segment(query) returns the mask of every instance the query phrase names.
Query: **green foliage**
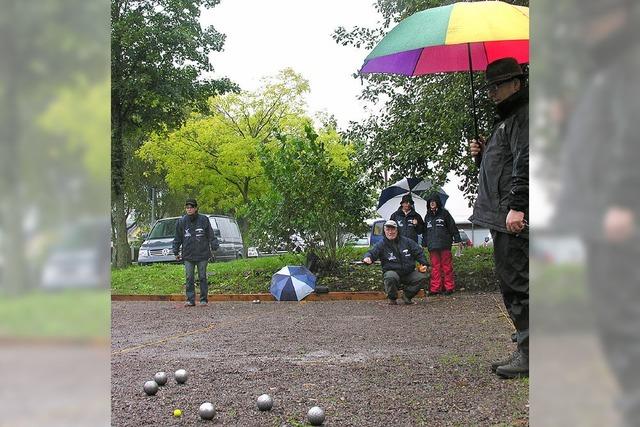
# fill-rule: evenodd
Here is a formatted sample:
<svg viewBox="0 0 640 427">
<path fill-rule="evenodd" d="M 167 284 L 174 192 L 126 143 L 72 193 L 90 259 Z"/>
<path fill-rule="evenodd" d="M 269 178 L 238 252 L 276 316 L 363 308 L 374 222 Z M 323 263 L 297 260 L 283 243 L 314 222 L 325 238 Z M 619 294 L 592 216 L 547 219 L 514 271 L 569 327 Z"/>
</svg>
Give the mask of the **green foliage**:
<svg viewBox="0 0 640 427">
<path fill-rule="evenodd" d="M 338 247 L 342 245 L 345 233 L 359 230 L 371 202 L 360 179 L 361 174 L 356 165 L 349 161 L 350 146 L 342 143 L 334 129 L 324 129 L 319 136 L 307 125 L 304 135 L 283 135 L 278 136 L 279 146 L 265 146 L 260 152 L 266 176 L 271 185 L 271 191 L 252 204 L 252 237 L 263 245 L 275 241 L 289 242 L 290 235 L 298 234 L 306 243 L 308 251 L 312 251 L 319 256 L 325 268 L 332 269 L 336 264 Z"/>
<path fill-rule="evenodd" d="M 210 294 L 231 293 L 249 294 L 254 293 L 268 293 L 272 274 L 286 265 L 304 265 L 303 255 L 286 254 L 280 256 L 246 259 L 222 263 L 208 264 Z M 144 267 L 136 266 L 112 271 L 111 288 L 113 294 L 166 295 L 183 293 L 184 269 L 182 265 L 168 264 L 158 264 Z M 369 266 L 353 263 L 361 260 L 368 248 L 357 248 L 346 246 L 338 249 L 336 256 L 336 267 L 318 277 L 318 285 L 327 286 L 330 291 L 383 291 L 382 272 L 379 263 Z M 462 255 L 454 258 L 454 265 L 457 287 L 464 288 L 468 291 L 495 291 L 497 288 L 491 248 L 471 248 L 463 251 Z"/>
<path fill-rule="evenodd" d="M 210 287 L 209 292 L 213 294 L 226 293 L 268 293 L 272 274 L 286 265 L 300 265 L 304 262 L 300 255 L 285 254 L 281 256 L 245 259 L 222 263 L 210 263 L 207 270 Z M 143 295 L 152 294 L 163 295 L 183 293 L 184 275 L 184 266 L 175 264 L 157 264 L 149 266 L 132 266 L 128 268 L 112 271 L 111 289 L 113 294 L 138 294 Z"/>
<path fill-rule="evenodd" d="M 464 288 L 469 291 L 492 291 L 498 289 L 498 284 L 494 266 L 493 255 L 493 248 L 481 247 L 468 248 L 463 250 L 461 256 L 453 257 L 453 261 L 456 284 L 457 288 Z"/>
<path fill-rule="evenodd" d="M 461 188 L 471 201 L 475 193 L 477 182 L 477 172 L 467 151 L 465 141 L 474 136 L 469 77 L 468 73 L 455 73 L 408 77 L 379 74 L 357 75 L 366 83 L 359 98 L 375 104 L 384 104 L 382 110 L 359 123 L 353 123 L 348 132 L 350 138 L 359 141 L 358 161 L 371 170 L 368 182 L 372 187 L 379 189 L 404 176 L 418 176 L 430 179 L 435 185 L 444 186 L 448 172 L 454 172 L 463 178 Z M 350 30 L 340 27 L 332 35 L 338 44 L 361 47 L 371 50 L 391 26 L 418 11 L 453 3 L 440 0 L 377 0 L 374 7 L 383 16 L 379 28 L 354 28 Z M 488 135 L 492 116 L 492 108 L 483 92 L 477 89 L 484 78 L 477 72 L 473 77 L 476 90 L 473 94 L 477 107 L 478 131 L 481 135 Z M 529 1 L 509 1 L 508 3 L 528 6 Z"/>
<path fill-rule="evenodd" d="M 213 70 L 208 58 L 209 52 L 221 50 L 225 38 L 212 27 L 202 27 L 199 20 L 201 9 L 215 6 L 220 0 L 111 0 L 111 117 L 112 141 L 111 160 L 112 206 L 116 239 L 116 266 L 123 267 L 128 265 L 129 257 L 125 220 L 129 209 L 125 195 L 131 187 L 128 183 L 136 174 L 132 173 L 135 166 L 129 160 L 145 138 L 153 132 L 170 130 L 182 124 L 192 110 L 207 110 L 206 102 L 209 96 L 236 89 L 228 79 L 215 80 L 202 78 L 202 73 Z"/>
<path fill-rule="evenodd" d="M 266 192 L 268 186 L 258 154 L 259 147 L 273 140 L 275 130 L 302 133 L 303 125 L 309 122 L 303 111 L 304 95 L 309 89 L 308 82 L 291 69 L 285 69 L 275 76 L 263 79 L 263 86 L 253 92 L 230 93 L 211 98 L 209 102 L 210 114 L 192 114 L 183 126 L 171 133 L 156 133 L 142 146 L 138 153 L 140 157 L 155 164 L 157 173 L 165 174 L 168 187 L 176 191 L 195 195 L 198 199 L 202 212 L 213 212 L 228 213 L 238 217 L 244 235 L 246 228 L 246 212 L 250 201 Z"/>
</svg>

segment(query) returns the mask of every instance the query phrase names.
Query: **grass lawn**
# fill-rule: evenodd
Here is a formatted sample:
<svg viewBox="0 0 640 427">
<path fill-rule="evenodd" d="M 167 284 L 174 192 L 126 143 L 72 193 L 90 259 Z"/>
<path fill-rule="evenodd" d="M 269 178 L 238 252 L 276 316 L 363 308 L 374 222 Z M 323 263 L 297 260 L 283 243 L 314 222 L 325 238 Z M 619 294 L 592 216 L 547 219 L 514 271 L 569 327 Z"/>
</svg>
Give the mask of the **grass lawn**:
<svg viewBox="0 0 640 427">
<path fill-rule="evenodd" d="M 71 290 L 60 292 L 47 292 L 37 291 L 18 296 L 0 296 L 0 337 L 82 339 L 105 338 L 109 337 L 110 331 L 110 296 L 108 290 Z"/>
<path fill-rule="evenodd" d="M 280 256 L 246 259 L 228 262 L 208 264 L 209 291 L 211 294 L 234 293 L 268 293 L 272 274 L 286 265 L 303 265 L 305 260 L 302 255 L 285 254 Z M 126 269 L 112 270 L 111 290 L 113 294 L 157 295 L 182 294 L 184 281 L 184 266 L 175 264 L 157 264 L 149 266 L 132 266 Z M 383 290 L 380 266 L 354 265 L 354 261 L 360 261 L 367 248 L 344 248 L 339 254 L 341 266 L 329 274 L 321 275 L 318 280 L 318 285 L 327 286 L 330 291 L 370 291 Z M 454 265 L 458 287 L 471 291 L 480 290 L 496 290 L 493 265 L 491 248 L 471 248 L 465 250 L 461 256 L 454 258 Z"/>
</svg>

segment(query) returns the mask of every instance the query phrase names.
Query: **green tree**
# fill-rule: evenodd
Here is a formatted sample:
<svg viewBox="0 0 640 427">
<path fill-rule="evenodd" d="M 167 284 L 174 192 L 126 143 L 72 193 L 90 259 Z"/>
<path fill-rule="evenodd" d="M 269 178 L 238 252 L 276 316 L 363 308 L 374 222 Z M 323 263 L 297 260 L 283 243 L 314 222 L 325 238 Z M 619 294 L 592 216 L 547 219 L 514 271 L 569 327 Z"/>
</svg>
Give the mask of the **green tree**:
<svg viewBox="0 0 640 427">
<path fill-rule="evenodd" d="M 275 131 L 297 132 L 301 134 L 304 124 L 310 121 L 304 114 L 304 95 L 309 89 L 308 82 L 289 68 L 275 75 L 264 79 L 261 87 L 253 92 L 228 93 L 209 100 L 210 114 L 193 114 L 182 127 L 168 134 L 155 134 L 139 150 L 140 156 L 155 163 L 157 170 L 166 173 L 166 181 L 171 189 L 182 191 L 190 190 L 197 195 L 202 210 L 230 213 L 237 217 L 244 236 L 248 228 L 246 210 L 253 198 L 264 193 L 268 186 L 258 154 L 259 147 L 273 141 Z"/>
<path fill-rule="evenodd" d="M 359 123 L 353 123 L 348 132 L 349 137 L 360 142 L 358 160 L 370 170 L 369 181 L 372 186 L 380 188 L 403 176 L 419 176 L 431 179 L 435 184 L 444 185 L 448 172 L 454 172 L 463 178 L 462 190 L 470 197 L 474 194 L 477 183 L 476 170 L 462 141 L 474 135 L 470 94 L 469 76 L 465 73 L 443 74 L 414 77 L 395 76 L 379 74 L 357 76 L 363 80 L 364 86 L 360 98 L 375 104 L 384 104 L 379 113 L 374 114 Z M 426 9 L 452 3 L 451 1 L 433 0 L 377 0 L 374 6 L 383 18 L 377 28 L 366 28 L 356 27 L 350 30 L 340 27 L 332 34 L 338 44 L 362 47 L 370 51 L 390 27 L 416 12 Z M 477 91 L 474 95 L 477 104 L 479 133 L 487 135 L 492 115 L 492 108 L 483 93 Z M 480 86 L 483 76 L 476 72 L 473 77 L 476 88 Z M 508 2 L 528 6 L 528 0 Z"/>
<path fill-rule="evenodd" d="M 128 266 L 130 254 L 126 231 L 127 196 L 126 192 L 128 176 L 131 172 L 129 160 L 143 141 L 153 132 L 170 130 L 181 125 L 193 110 L 207 110 L 206 100 L 212 95 L 225 92 L 235 87 L 227 79 L 217 80 L 203 78 L 203 73 L 213 71 L 208 56 L 210 52 L 221 50 L 225 38 L 212 27 L 202 28 L 199 19 L 201 8 L 211 8 L 218 4 L 220 0 L 111 0 L 112 46 L 111 55 L 112 90 L 111 95 L 111 173 L 112 209 L 114 220 L 116 240 L 116 267 Z"/>
<path fill-rule="evenodd" d="M 350 159 L 353 147 L 345 143 L 334 129 L 323 129 L 319 135 L 308 125 L 303 135 L 279 135 L 277 146 L 263 146 L 260 152 L 266 175 L 271 185 L 271 190 L 252 204 L 252 236 L 255 241 L 267 245 L 277 242 L 289 242 L 292 235 L 297 235 L 306 242 L 306 249 L 318 255 L 324 268 L 331 269 L 337 265 L 336 251 L 347 232 L 359 232 L 371 201 L 360 177 L 362 172 Z"/>
</svg>

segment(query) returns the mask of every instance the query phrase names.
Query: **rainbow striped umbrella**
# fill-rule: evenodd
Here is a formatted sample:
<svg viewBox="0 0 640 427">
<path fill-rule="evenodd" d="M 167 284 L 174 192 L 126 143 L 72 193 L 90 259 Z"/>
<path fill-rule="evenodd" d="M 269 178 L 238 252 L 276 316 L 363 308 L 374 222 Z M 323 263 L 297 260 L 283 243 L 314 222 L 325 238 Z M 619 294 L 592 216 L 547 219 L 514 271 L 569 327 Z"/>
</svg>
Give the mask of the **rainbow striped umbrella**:
<svg viewBox="0 0 640 427">
<path fill-rule="evenodd" d="M 460 2 L 445 6 L 428 9 L 418 12 L 403 20 L 386 35 L 366 58 L 360 73 L 382 73 L 412 76 L 443 72 L 469 71 L 474 115 L 476 121 L 473 81 L 470 74 L 474 71 L 484 71 L 489 63 L 501 58 L 514 57 L 521 63 L 529 63 L 529 8 L 510 4 L 499 1 L 482 1 L 480 2 Z"/>
</svg>

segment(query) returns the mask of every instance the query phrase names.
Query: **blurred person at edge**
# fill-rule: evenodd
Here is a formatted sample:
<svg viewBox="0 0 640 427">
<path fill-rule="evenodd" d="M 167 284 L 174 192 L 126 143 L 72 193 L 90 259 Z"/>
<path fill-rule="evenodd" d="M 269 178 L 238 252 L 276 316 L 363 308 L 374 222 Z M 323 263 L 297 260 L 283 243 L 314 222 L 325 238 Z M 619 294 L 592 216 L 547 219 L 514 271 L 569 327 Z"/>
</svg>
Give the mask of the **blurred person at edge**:
<svg viewBox="0 0 640 427">
<path fill-rule="evenodd" d="M 206 271 L 208 261 L 211 257 L 211 251 L 218 249 L 219 245 L 208 217 L 198 213 L 197 203 L 195 199 L 187 199 L 185 203 L 186 214 L 176 222 L 176 227 L 173 250 L 177 260 L 184 260 L 186 280 L 186 299 L 185 306 L 195 306 L 195 287 L 194 278 L 196 265 L 198 270 L 200 293 L 200 305 L 206 306 L 208 302 L 208 284 Z M 180 255 L 180 248 L 183 249 Z"/>
<path fill-rule="evenodd" d="M 562 173 L 562 186 L 552 227 L 559 232 L 581 236 L 587 251 L 587 275 L 598 332 L 607 361 L 620 386 L 621 396 L 618 403 L 626 426 L 640 425 L 640 385 L 639 380 L 640 348 L 640 247 L 637 242 L 638 214 L 640 207 L 640 122 L 640 38 L 637 32 L 640 14 L 640 6 L 636 0 L 590 0 L 576 4 L 576 13 L 580 19 L 579 34 L 595 67 L 588 79 L 567 124 L 560 169 Z"/>
<path fill-rule="evenodd" d="M 488 64 L 486 71 L 486 89 L 491 100 L 496 106 L 497 113 L 490 138 L 469 141 L 470 152 L 479 168 L 478 194 L 470 221 L 477 225 L 489 228 L 494 242 L 494 262 L 504 303 L 516 329 L 517 348 L 510 356 L 491 365 L 493 371 L 502 378 L 515 378 L 529 375 L 529 243 L 527 226 L 529 207 L 529 137 L 528 88 L 525 84 L 525 76 L 520 66 L 514 58 L 503 58 Z"/>
<path fill-rule="evenodd" d="M 402 197 L 400 205 L 397 211 L 392 214 L 390 218 L 398 223 L 400 235 L 411 239 L 417 243 L 418 241 L 418 236 L 423 233 L 424 227 L 424 223 L 423 219 L 419 213 L 414 210 L 414 202 L 410 194 L 407 194 Z"/>
<path fill-rule="evenodd" d="M 455 286 L 451 247 L 453 242 L 458 243 L 462 241 L 454 220 L 449 211 L 440 205 L 440 198 L 436 195 L 432 195 L 427 198 L 427 212 L 425 216 L 425 225 L 422 243 L 428 249 L 430 260 L 432 267 L 430 284 L 428 292 L 429 295 L 435 295 L 439 294 L 444 290 L 445 295 L 451 295 L 455 290 Z"/>
<path fill-rule="evenodd" d="M 399 234 L 397 222 L 390 219 L 384 223 L 384 237 L 363 256 L 363 262 L 368 265 L 379 259 L 382 267 L 384 288 L 391 305 L 397 305 L 397 295 L 400 284 L 404 284 L 403 300 L 406 305 L 414 304 L 411 300 L 419 291 L 426 279 L 426 273 L 428 265 L 422 247 L 412 240 Z M 420 264 L 419 270 L 415 271 L 416 262 Z"/>
</svg>

